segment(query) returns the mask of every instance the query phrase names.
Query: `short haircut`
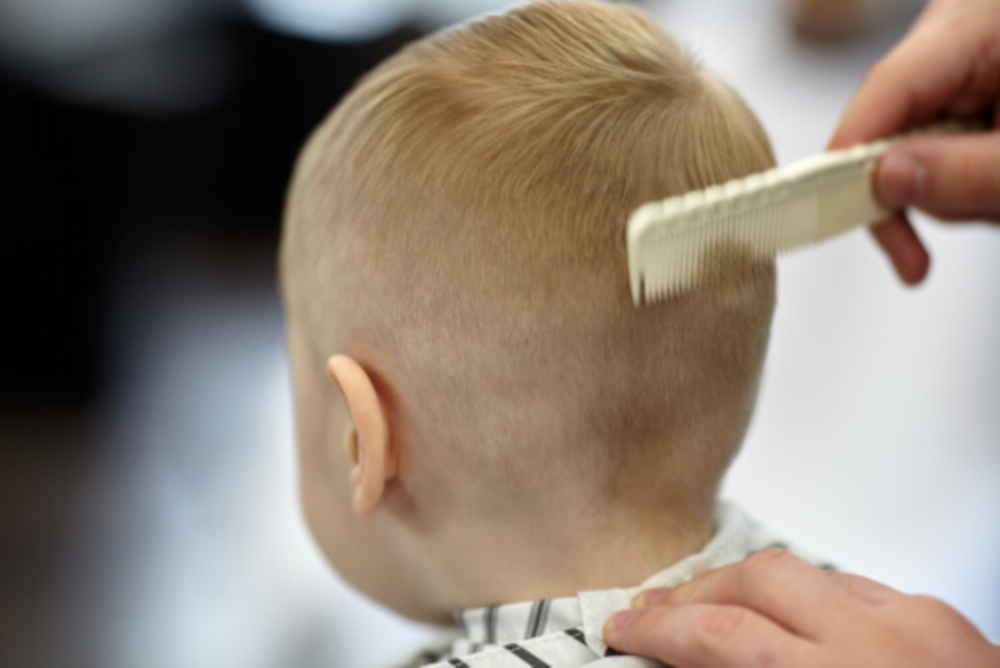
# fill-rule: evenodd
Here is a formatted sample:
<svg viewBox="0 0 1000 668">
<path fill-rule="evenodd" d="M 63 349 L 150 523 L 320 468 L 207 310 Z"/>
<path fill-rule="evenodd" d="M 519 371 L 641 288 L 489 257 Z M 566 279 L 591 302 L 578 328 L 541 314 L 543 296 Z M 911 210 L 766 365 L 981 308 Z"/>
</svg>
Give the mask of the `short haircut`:
<svg viewBox="0 0 1000 668">
<path fill-rule="evenodd" d="M 624 233 L 629 214 L 641 204 L 770 168 L 774 162 L 765 132 L 735 93 L 702 70 L 694 59 L 642 12 L 628 7 L 582 0 L 541 1 L 453 28 L 412 44 L 365 77 L 312 136 L 298 163 L 288 201 L 281 261 L 286 301 L 321 369 L 327 355 L 351 353 L 370 371 L 392 408 L 394 433 L 410 436 L 399 445 L 404 461 L 439 486 L 456 485 L 487 507 L 543 494 L 573 501 L 702 504 L 710 500 L 746 429 L 755 400 L 774 304 L 774 263 L 744 262 L 738 254 L 722 257 L 707 284 L 685 296 L 637 309 L 630 302 Z"/>
</svg>

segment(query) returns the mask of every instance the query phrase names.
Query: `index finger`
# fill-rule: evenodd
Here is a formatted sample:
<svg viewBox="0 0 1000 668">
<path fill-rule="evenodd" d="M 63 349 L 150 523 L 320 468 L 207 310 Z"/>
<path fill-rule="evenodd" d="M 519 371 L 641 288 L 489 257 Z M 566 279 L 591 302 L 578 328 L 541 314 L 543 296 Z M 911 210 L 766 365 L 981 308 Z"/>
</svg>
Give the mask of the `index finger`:
<svg viewBox="0 0 1000 668">
<path fill-rule="evenodd" d="M 988 2 L 954 3 L 932 2 L 904 40 L 870 70 L 843 115 L 830 143 L 830 148 L 840 148 L 893 135 L 915 125 L 929 122 L 946 112 L 969 114 L 978 111 L 996 96 L 996 76 L 990 72 L 998 65 L 998 48 L 990 42 L 996 39 L 994 32 L 999 22 L 996 5 Z"/>
<path fill-rule="evenodd" d="M 846 591 L 831 579 L 826 571 L 822 571 L 784 550 L 771 548 L 755 554 L 743 561 L 705 574 L 662 595 L 654 595 L 656 600 L 639 597 L 642 605 L 664 603 L 670 606 L 696 604 L 729 605 L 749 609 L 806 638 L 817 639 L 843 616 L 843 609 L 856 603 Z"/>
<path fill-rule="evenodd" d="M 679 668 L 793 668 L 815 664 L 815 643 L 795 635 L 767 618 L 748 609 L 732 606 L 691 604 L 682 606 L 663 606 L 617 613 L 609 620 L 604 632 L 606 643 L 622 652 L 652 658 Z"/>
</svg>

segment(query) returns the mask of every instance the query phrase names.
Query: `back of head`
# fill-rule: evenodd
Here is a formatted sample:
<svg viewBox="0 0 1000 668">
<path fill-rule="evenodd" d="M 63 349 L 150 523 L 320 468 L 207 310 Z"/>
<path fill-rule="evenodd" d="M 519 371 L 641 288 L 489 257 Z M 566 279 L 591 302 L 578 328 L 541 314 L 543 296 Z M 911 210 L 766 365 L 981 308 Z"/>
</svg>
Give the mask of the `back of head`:
<svg viewBox="0 0 1000 668">
<path fill-rule="evenodd" d="M 706 506 L 747 428 L 766 346 L 774 296 L 774 268 L 728 259 L 701 289 L 664 303 L 635 309 L 630 302 L 625 253 L 625 224 L 637 205 L 769 168 L 773 163 L 765 133 L 735 94 L 708 75 L 652 21 L 630 8 L 582 0 L 535 3 L 447 31 L 412 45 L 365 78 L 315 133 L 300 159 L 290 196 L 282 254 L 282 271 L 290 317 L 299 324 L 318 369 L 333 352 L 350 352 L 372 372 L 392 407 L 404 471 L 416 489 L 488 513 L 516 512 L 541 498 L 596 507 L 608 503 L 683 507 Z"/>
</svg>

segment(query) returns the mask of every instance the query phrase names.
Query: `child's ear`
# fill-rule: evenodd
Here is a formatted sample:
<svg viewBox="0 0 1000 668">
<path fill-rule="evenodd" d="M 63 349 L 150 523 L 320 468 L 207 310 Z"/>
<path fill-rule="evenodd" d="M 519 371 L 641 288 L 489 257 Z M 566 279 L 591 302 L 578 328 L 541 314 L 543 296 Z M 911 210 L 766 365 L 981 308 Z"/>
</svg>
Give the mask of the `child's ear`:
<svg viewBox="0 0 1000 668">
<path fill-rule="evenodd" d="M 335 355 L 328 360 L 327 369 L 331 379 L 340 390 L 347 403 L 351 417 L 351 421 L 345 440 L 345 446 L 352 463 L 350 481 L 353 491 L 353 511 L 360 516 L 369 515 L 377 510 L 384 498 L 386 483 L 394 477 L 396 472 L 395 453 L 391 450 L 387 413 L 368 374 L 355 360 L 344 355 Z"/>
</svg>

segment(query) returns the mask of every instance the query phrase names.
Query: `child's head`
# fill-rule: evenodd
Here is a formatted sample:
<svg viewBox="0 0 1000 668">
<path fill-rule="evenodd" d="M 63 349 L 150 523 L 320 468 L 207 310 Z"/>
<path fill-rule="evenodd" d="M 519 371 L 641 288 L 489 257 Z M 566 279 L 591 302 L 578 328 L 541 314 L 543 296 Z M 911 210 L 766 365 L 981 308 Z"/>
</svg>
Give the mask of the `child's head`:
<svg viewBox="0 0 1000 668">
<path fill-rule="evenodd" d="M 491 603 L 504 592 L 460 555 L 482 555 L 492 539 L 510 562 L 533 558 L 550 542 L 567 550 L 584 523 L 620 526 L 621 518 L 671 517 L 675 525 L 706 523 L 719 482 L 743 436 L 752 411 L 773 308 L 774 266 L 727 261 L 705 286 L 683 297 L 638 309 L 631 304 L 625 254 L 625 221 L 638 205 L 771 167 L 769 144 L 757 121 L 732 91 L 706 73 L 648 18 L 627 7 L 581 1 L 537 3 L 434 35 L 409 47 L 365 78 L 314 134 L 300 158 L 289 199 L 280 260 L 296 386 L 303 500 L 312 531 L 336 567 L 364 591 L 411 617 L 437 618 L 449 607 Z M 507 538 L 516 532 L 527 545 L 511 553 Z"/>
</svg>

